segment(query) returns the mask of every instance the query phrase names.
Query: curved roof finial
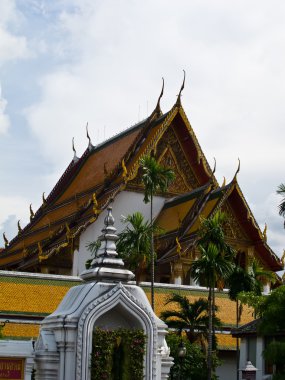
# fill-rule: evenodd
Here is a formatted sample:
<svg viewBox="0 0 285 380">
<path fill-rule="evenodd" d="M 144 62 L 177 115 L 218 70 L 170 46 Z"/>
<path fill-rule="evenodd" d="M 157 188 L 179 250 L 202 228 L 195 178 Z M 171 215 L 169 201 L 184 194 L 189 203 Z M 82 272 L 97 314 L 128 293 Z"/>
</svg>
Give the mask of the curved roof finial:
<svg viewBox="0 0 285 380">
<path fill-rule="evenodd" d="M 46 205 L 47 201 L 45 197 L 45 192 L 43 192 L 42 197 L 43 205 Z"/>
<path fill-rule="evenodd" d="M 74 136 L 72 139 L 72 148 L 74 153 L 73 162 L 74 162 L 78 161 L 78 157 L 77 157 L 75 148 L 74 143 Z"/>
<path fill-rule="evenodd" d="M 223 180 L 223 182 L 221 186 L 222 187 L 224 187 L 226 184 L 226 179 L 224 175 Z"/>
<path fill-rule="evenodd" d="M 90 150 L 92 150 L 93 146 L 92 141 L 91 143 L 91 139 L 89 135 L 88 127 L 88 123 L 87 121 L 86 128 L 86 134 L 89 141 L 88 148 Z"/>
<path fill-rule="evenodd" d="M 214 156 L 214 167 L 212 171 L 213 176 L 214 175 L 216 170 L 216 159 Z"/>
<path fill-rule="evenodd" d="M 161 92 L 159 96 L 155 110 L 158 111 L 160 111 L 161 113 L 160 102 L 160 101 L 164 93 L 164 79 L 162 76 L 162 87 Z"/>
<path fill-rule="evenodd" d="M 179 92 L 176 104 L 177 106 L 181 106 L 181 95 L 185 85 L 186 73 L 184 69 L 183 68 L 184 75 L 183 82 Z"/>
<path fill-rule="evenodd" d="M 239 173 L 240 169 L 240 160 L 238 157 L 238 167 L 235 173 L 234 178 L 233 180 L 236 181 L 237 179 L 237 174 Z"/>
<path fill-rule="evenodd" d="M 5 248 L 7 248 L 9 244 L 9 242 L 5 234 L 5 232 L 3 232 L 3 237 L 5 244 Z"/>
<path fill-rule="evenodd" d="M 32 209 L 32 204 L 30 204 L 30 221 L 32 221 L 32 218 L 33 220 L 35 214 L 34 213 Z"/>
<path fill-rule="evenodd" d="M 17 223 L 18 229 L 18 233 L 21 233 L 22 231 L 22 227 L 20 225 L 20 221 L 19 219 Z"/>
</svg>

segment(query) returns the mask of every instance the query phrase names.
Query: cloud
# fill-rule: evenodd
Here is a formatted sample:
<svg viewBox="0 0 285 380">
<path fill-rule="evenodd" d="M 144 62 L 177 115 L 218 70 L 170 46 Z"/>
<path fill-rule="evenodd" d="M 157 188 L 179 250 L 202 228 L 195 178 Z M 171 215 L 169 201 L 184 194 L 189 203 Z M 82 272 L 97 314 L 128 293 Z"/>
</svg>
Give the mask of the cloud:
<svg viewBox="0 0 285 380">
<path fill-rule="evenodd" d="M 8 115 L 4 113 L 7 105 L 7 101 L 2 97 L 1 92 L 2 94 L 1 87 L 0 85 L 0 134 L 6 132 L 10 126 L 10 120 Z"/>
<path fill-rule="evenodd" d="M 20 19 L 19 11 L 16 8 L 14 0 L 2 0 L 0 6 L 0 65 L 8 61 L 26 57 L 29 55 L 28 51 L 27 42 L 26 38 L 15 33 L 10 31 L 10 27 L 18 23 Z"/>
<path fill-rule="evenodd" d="M 0 207 L 1 211 L 0 218 L 0 247 L 5 246 L 2 238 L 2 234 L 4 231 L 9 241 L 17 234 L 17 223 L 20 219 L 21 226 L 23 227 L 28 223 L 29 219 L 29 211 L 28 209 L 29 205 L 28 200 L 23 198 L 19 196 L 14 197 L 4 196 L 0 195 Z M 13 210 L 15 214 L 10 214 L 11 210 Z"/>
</svg>

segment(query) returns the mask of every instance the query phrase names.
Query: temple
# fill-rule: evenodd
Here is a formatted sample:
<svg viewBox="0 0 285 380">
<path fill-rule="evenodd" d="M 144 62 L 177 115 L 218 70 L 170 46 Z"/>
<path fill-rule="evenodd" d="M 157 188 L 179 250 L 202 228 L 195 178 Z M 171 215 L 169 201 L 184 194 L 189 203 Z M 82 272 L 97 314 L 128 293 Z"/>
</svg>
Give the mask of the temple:
<svg viewBox="0 0 285 380">
<path fill-rule="evenodd" d="M 161 94 L 154 110 L 148 118 L 97 146 L 93 146 L 87 131 L 89 142 L 87 149 L 79 159 L 74 152 L 74 157 L 61 177 L 47 197 L 43 196 L 43 202 L 40 208 L 34 213 L 30 206 L 30 223 L 23 228 L 18 224 L 18 234 L 9 242 L 5 235 L 5 247 L 0 254 L 0 269 L 7 270 L 76 276 L 85 269 L 85 262 L 91 256 L 85 245 L 99 236 L 102 223 L 102 212 L 112 202 L 113 213 L 118 223 L 118 233 L 123 227 L 120 218 L 139 210 L 146 218 L 150 219 L 150 205 L 143 202 L 143 185 L 141 179 L 140 159 L 146 155 L 153 155 L 162 164 L 173 169 L 175 173 L 175 179 L 166 192 L 154 196 L 154 214 L 156 222 L 163 230 L 163 234 L 156 238 L 157 261 L 156 266 L 156 282 L 181 285 L 194 285 L 190 275 L 191 264 L 199 254 L 196 244 L 201 218 L 210 216 L 220 209 L 226 212 L 229 218 L 225 234 L 228 241 L 238 252 L 239 261 L 245 267 L 255 256 L 266 270 L 278 271 L 282 269 L 282 263 L 266 242 L 266 228 L 262 233 L 244 197 L 237 180 L 238 169 L 229 183 L 218 184 L 214 172 L 209 165 L 181 104 L 181 93 L 184 83 L 173 107 L 166 113 L 161 112 L 160 103 Z M 149 281 L 149 273 L 145 272 L 142 281 Z"/>
</svg>

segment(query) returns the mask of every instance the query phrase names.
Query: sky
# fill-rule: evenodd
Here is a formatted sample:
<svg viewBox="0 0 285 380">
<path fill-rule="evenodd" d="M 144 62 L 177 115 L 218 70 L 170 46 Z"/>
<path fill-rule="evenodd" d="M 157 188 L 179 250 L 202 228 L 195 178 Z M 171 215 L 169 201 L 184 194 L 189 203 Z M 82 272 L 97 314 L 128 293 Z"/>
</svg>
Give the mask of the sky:
<svg viewBox="0 0 285 380">
<path fill-rule="evenodd" d="M 278 185 L 285 181 L 284 171 L 285 111 L 285 2 L 281 0 L 175 0 L 12 0 L 0 0 L 0 243 L 3 247 L 2 232 L 10 240 L 17 232 L 17 220 L 23 228 L 29 220 L 29 204 L 36 210 L 41 204 L 43 191 L 47 196 L 73 157 L 72 144 L 73 136 L 78 157 L 82 154 L 88 145 L 85 129 L 87 121 L 93 146 L 145 118 L 154 108 L 161 89 L 162 76 L 165 80 L 165 90 L 161 105 L 163 111 L 168 111 L 174 104 L 182 82 L 184 69 L 186 73 L 186 83 L 182 98 L 182 104 L 209 163 L 213 168 L 215 156 L 217 163 L 216 178 L 222 184 L 224 175 L 228 183 L 233 177 L 240 159 L 242 165 L 237 179 L 262 231 L 267 222 L 268 242 L 277 255 L 282 256 L 285 240 L 282 218 L 278 214 L 278 205 L 282 198 L 275 193 Z"/>
</svg>

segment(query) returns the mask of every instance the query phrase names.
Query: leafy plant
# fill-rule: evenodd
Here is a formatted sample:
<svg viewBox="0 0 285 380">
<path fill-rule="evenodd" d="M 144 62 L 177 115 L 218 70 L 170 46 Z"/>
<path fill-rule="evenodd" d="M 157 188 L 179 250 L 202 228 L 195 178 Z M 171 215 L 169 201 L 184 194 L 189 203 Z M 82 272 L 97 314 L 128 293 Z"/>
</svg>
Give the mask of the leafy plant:
<svg viewBox="0 0 285 380">
<path fill-rule="evenodd" d="M 143 380 L 144 358 L 145 351 L 146 337 L 143 330 L 120 329 L 116 330 L 105 330 L 98 328 L 96 328 L 93 333 L 92 351 L 91 358 L 91 380 Z"/>
</svg>

